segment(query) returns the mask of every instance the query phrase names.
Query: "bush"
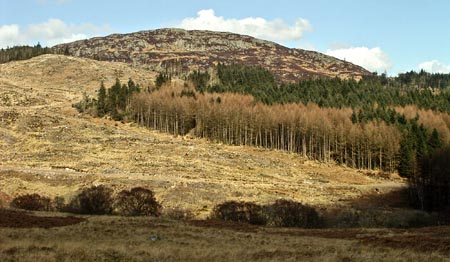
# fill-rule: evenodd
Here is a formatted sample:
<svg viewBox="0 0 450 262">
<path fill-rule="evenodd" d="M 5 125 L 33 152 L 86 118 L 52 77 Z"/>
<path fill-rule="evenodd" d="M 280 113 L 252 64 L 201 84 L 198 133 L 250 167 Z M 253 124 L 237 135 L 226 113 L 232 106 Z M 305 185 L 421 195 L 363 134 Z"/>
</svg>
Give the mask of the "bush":
<svg viewBox="0 0 450 262">
<path fill-rule="evenodd" d="M 328 222 L 327 220 L 327 227 L 347 228 L 360 227 L 360 223 L 361 211 L 353 208 L 346 208 L 341 210 L 336 213 L 329 214 L 330 217 Z"/>
<path fill-rule="evenodd" d="M 388 210 L 376 209 L 370 209 L 364 210 L 352 208 L 345 208 L 337 212 L 328 213 L 327 227 L 348 228 L 411 228 L 429 226 L 438 225 L 438 218 L 436 214 L 429 214 L 422 211 L 403 209 Z"/>
<path fill-rule="evenodd" d="M 140 187 L 136 187 L 131 189 L 130 191 L 126 190 L 121 191 L 117 196 L 115 205 L 120 215 L 133 216 L 157 216 L 161 215 L 161 206 L 156 200 L 154 194 L 151 190 Z"/>
<path fill-rule="evenodd" d="M 66 210 L 65 199 L 63 197 L 57 196 L 51 201 L 52 210 L 57 211 L 65 212 L 64 211 Z"/>
<path fill-rule="evenodd" d="M 39 196 L 41 195 L 35 194 L 25 194 L 14 198 L 10 204 L 11 207 L 14 208 L 29 210 L 36 211 L 49 211 L 51 207 L 50 202 L 51 204 L 51 202 L 50 198 L 44 197 Z"/>
<path fill-rule="evenodd" d="M 319 215 L 316 210 L 312 207 L 301 203 L 290 200 L 278 200 L 273 204 L 265 207 L 265 212 L 268 219 L 269 224 L 274 226 L 283 227 L 294 227 L 309 228 L 318 227 L 320 224 L 320 219 Z"/>
<path fill-rule="evenodd" d="M 266 224 L 266 219 L 261 206 L 250 202 L 245 202 L 229 201 L 218 205 L 214 207 L 212 217 L 213 218 L 219 219 L 227 221 L 242 222 L 259 225 L 263 225 Z"/>
<path fill-rule="evenodd" d="M 84 214 L 88 214 L 103 215 L 112 213 L 113 200 L 112 193 L 112 189 L 102 185 L 98 186 L 94 186 L 85 189 L 80 192 L 76 197 L 72 199 L 68 206 L 66 208 L 68 212 Z"/>
<path fill-rule="evenodd" d="M 243 222 L 258 225 L 268 225 L 280 227 L 294 227 L 311 228 L 321 226 L 321 220 L 318 213 L 313 207 L 289 200 L 277 200 L 274 204 L 262 206 L 249 202 L 243 202 L 229 201 L 218 205 L 213 209 L 212 218 L 215 218 L 228 221 Z"/>
</svg>

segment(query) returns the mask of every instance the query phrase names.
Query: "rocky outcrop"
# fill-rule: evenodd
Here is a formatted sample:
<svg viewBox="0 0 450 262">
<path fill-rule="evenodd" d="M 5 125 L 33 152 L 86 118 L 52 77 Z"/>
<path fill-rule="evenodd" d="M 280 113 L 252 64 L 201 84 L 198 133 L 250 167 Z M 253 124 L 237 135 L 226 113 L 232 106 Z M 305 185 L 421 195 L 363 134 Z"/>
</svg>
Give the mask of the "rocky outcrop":
<svg viewBox="0 0 450 262">
<path fill-rule="evenodd" d="M 248 36 L 222 32 L 200 31 L 196 30 L 190 31 L 178 29 L 160 29 L 151 31 L 144 31 L 127 34 L 115 34 L 104 37 L 99 37 L 58 45 L 53 48 L 56 53 L 66 54 L 74 56 L 106 61 L 125 62 L 137 66 L 159 71 L 168 71 L 172 73 L 184 73 L 194 70 L 207 70 L 218 63 L 237 63 L 249 65 L 258 65 L 264 67 L 273 72 L 278 80 L 291 81 L 314 77 L 325 77 L 358 78 L 371 73 L 361 67 L 317 52 L 288 48 L 272 42 L 261 40 Z"/>
</svg>

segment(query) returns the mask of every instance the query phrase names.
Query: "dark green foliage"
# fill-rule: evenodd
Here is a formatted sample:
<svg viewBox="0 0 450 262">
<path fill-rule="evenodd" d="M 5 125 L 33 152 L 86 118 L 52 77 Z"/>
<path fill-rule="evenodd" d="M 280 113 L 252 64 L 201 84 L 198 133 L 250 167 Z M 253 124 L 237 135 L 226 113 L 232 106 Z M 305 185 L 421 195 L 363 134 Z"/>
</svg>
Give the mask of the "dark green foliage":
<svg viewBox="0 0 450 262">
<path fill-rule="evenodd" d="M 268 104 L 276 102 L 277 90 L 278 88 L 273 74 L 268 70 L 258 66 L 248 66 L 237 64 L 228 65 L 220 64 L 217 67 L 217 74 L 221 84 L 214 85 L 207 88 L 206 90 L 202 89 L 197 89 L 198 91 L 219 92 L 229 92 L 247 94 L 253 95 L 258 100 Z"/>
<path fill-rule="evenodd" d="M 44 197 L 39 196 L 41 195 L 35 194 L 25 194 L 14 198 L 10 204 L 11 207 L 14 208 L 29 210 L 36 211 L 49 211 L 51 208 L 51 202 L 50 198 Z"/>
<path fill-rule="evenodd" d="M 156 200 L 154 194 L 151 190 L 140 187 L 137 187 L 130 190 L 123 190 L 117 195 L 115 204 L 117 211 L 120 215 L 131 216 L 157 216 L 161 215 L 161 206 Z"/>
<path fill-rule="evenodd" d="M 427 130 L 421 124 L 420 127 L 417 123 L 417 118 L 409 121 L 406 127 L 405 134 L 400 144 L 400 154 L 398 170 L 400 176 L 407 178 L 412 178 L 418 174 L 419 170 L 418 162 L 423 155 L 425 150 L 427 151 L 426 145 L 424 142 L 427 135 Z"/>
<path fill-rule="evenodd" d="M 416 196 L 413 199 L 417 207 L 429 211 L 433 211 L 445 209 L 450 207 L 450 146 L 445 147 L 437 150 L 421 159 L 420 165 L 420 172 L 415 179 L 411 179 L 412 185 L 413 196 Z"/>
<path fill-rule="evenodd" d="M 218 205 L 214 207 L 212 218 L 228 221 L 250 223 L 248 224 L 264 225 L 266 222 L 263 212 L 263 207 L 254 203 L 246 202 L 229 201 Z"/>
<path fill-rule="evenodd" d="M 168 74 L 164 73 L 160 73 L 157 77 L 155 81 L 155 86 L 157 89 L 161 87 L 163 84 L 171 81 L 171 76 Z"/>
<path fill-rule="evenodd" d="M 434 73 L 435 74 L 428 73 L 423 70 L 422 69 L 419 73 L 412 71 L 400 74 L 395 78 L 396 82 L 402 86 L 413 86 L 419 88 L 423 88 L 432 87 L 436 88 L 443 89 L 450 87 L 450 74 Z"/>
<path fill-rule="evenodd" d="M 106 90 L 103 82 L 102 80 L 101 85 L 98 91 L 97 110 L 97 114 L 99 117 L 103 117 L 108 110 L 107 111 L 106 102 Z"/>
<path fill-rule="evenodd" d="M 46 48 L 48 47 L 43 48 L 39 43 L 37 45 L 33 46 L 16 46 L 9 48 L 4 49 L 0 49 L 0 63 L 6 63 L 12 61 L 24 60 L 41 55 L 46 54 L 51 54 L 52 52 L 51 48 Z"/>
<path fill-rule="evenodd" d="M 267 206 L 265 212 L 267 215 L 269 223 L 274 226 L 283 227 L 291 227 L 312 228 L 320 226 L 320 220 L 319 215 L 313 207 L 306 205 L 290 200 L 277 200 L 274 204 Z"/>
<path fill-rule="evenodd" d="M 439 139 L 439 134 L 436 129 L 433 129 L 431 136 L 429 138 L 428 143 L 428 147 L 429 147 L 431 151 L 433 151 L 441 147 L 442 146 L 442 142 L 440 138 Z"/>
<path fill-rule="evenodd" d="M 198 92 L 232 92 L 252 95 L 258 100 L 267 104 L 280 103 L 293 103 L 302 102 L 303 104 L 314 103 L 322 107 L 330 107 L 339 108 L 348 107 L 355 108 L 355 114 L 354 122 L 365 122 L 373 120 L 382 120 L 388 123 L 404 122 L 404 118 L 389 107 L 396 106 L 416 105 L 421 108 L 450 113 L 450 74 L 430 74 L 422 71 L 419 73 L 411 72 L 392 78 L 387 78 L 384 74 L 380 76 L 374 75 L 365 77 L 358 82 L 352 79 L 344 80 L 338 78 L 328 79 L 324 78 L 303 80 L 296 83 L 282 83 L 278 86 L 272 73 L 261 67 L 234 64 L 230 65 L 219 64 L 216 69 L 219 83 L 211 86 L 206 86 L 210 77 L 207 73 L 194 72 L 189 75 L 188 79 L 192 81 Z"/>
<path fill-rule="evenodd" d="M 409 78 L 416 80 L 405 81 L 403 74 L 396 78 L 386 78 L 386 76 L 369 76 L 358 82 L 352 79 L 344 80 L 338 78 L 330 79 L 309 79 L 294 83 L 277 85 L 271 72 L 260 67 L 251 67 L 240 65 L 226 65 L 218 64 L 217 69 L 220 84 L 208 88 L 207 91 L 214 92 L 235 92 L 252 95 L 257 99 L 266 103 L 278 103 L 301 102 L 305 104 L 311 102 L 323 107 L 333 107 L 337 108 L 348 107 L 363 109 L 359 113 L 367 115 L 361 117 L 359 121 L 369 121 L 373 119 L 382 119 L 387 122 L 392 122 L 396 120 L 391 118 L 393 113 L 389 106 L 417 105 L 418 107 L 450 113 L 450 92 L 443 88 L 450 88 L 449 80 L 450 76 L 445 74 L 414 73 L 408 73 Z M 376 103 L 378 105 L 377 110 L 372 106 Z M 441 91 L 435 91 L 429 88 L 436 88 Z"/>
<path fill-rule="evenodd" d="M 309 102 L 313 102 L 323 107 L 333 107 L 337 108 L 348 107 L 363 109 L 363 113 L 369 110 L 375 110 L 377 115 L 386 114 L 392 114 L 391 112 L 386 112 L 390 106 L 397 106 L 416 105 L 421 108 L 430 109 L 450 113 L 449 100 L 450 96 L 449 92 L 442 91 L 436 92 L 427 88 L 418 88 L 414 86 L 401 86 L 394 77 L 388 85 L 384 85 L 380 78 L 366 78 L 358 82 L 351 80 L 342 80 L 337 78 L 331 79 L 318 79 L 306 80 L 293 84 L 282 85 L 277 91 L 274 98 L 274 102 L 279 102 L 283 103 L 292 102 L 301 102 L 305 104 Z M 378 104 L 378 110 L 373 107 L 374 103 Z M 389 121 L 386 115 L 382 118 Z M 374 117 L 367 116 L 368 120 Z"/>
<path fill-rule="evenodd" d="M 351 119 L 353 123 L 366 123 L 372 121 L 376 121 L 381 120 L 388 124 L 392 125 L 396 125 L 403 128 L 407 123 L 406 117 L 404 115 L 397 112 L 393 109 L 389 108 L 383 108 L 379 107 L 375 108 L 372 106 L 365 106 L 358 109 L 354 109 L 352 114 Z"/>
<path fill-rule="evenodd" d="M 403 139 L 400 144 L 399 159 L 398 172 L 401 177 L 408 178 L 412 177 L 414 174 L 414 169 L 415 171 L 417 165 L 416 152 L 413 148 L 413 146 L 412 141 L 411 141 L 407 139 Z"/>
<path fill-rule="evenodd" d="M 446 149 L 440 150 L 442 143 L 439 137 L 439 134 L 435 128 L 430 134 L 422 125 L 417 125 L 417 117 L 408 123 L 405 135 L 401 143 L 398 171 L 400 176 L 408 178 L 410 186 L 410 198 L 412 205 L 423 210 L 432 211 L 438 210 L 450 206 L 450 150 L 448 146 Z"/>
<path fill-rule="evenodd" d="M 196 71 L 197 70 L 194 71 L 188 75 L 187 80 L 191 81 L 193 84 L 196 90 L 200 91 L 198 92 L 202 92 L 206 91 L 209 82 L 211 78 L 210 74 L 208 72 L 204 72 Z"/>
<path fill-rule="evenodd" d="M 113 202 L 112 189 L 102 185 L 98 186 L 93 186 L 89 188 L 84 189 L 76 196 L 71 201 L 67 207 L 68 212 L 84 214 L 101 215 L 111 214 L 113 207 Z"/>
<path fill-rule="evenodd" d="M 122 120 L 127 117 L 128 113 L 128 108 L 131 102 L 131 98 L 134 93 L 140 92 L 140 88 L 138 84 L 137 86 L 130 78 L 127 84 L 121 84 L 119 79 L 116 79 L 116 83 L 112 87 L 108 89 L 105 88 L 103 81 L 101 83 L 98 92 L 97 100 L 92 99 L 85 95 L 83 96 L 83 100 L 73 105 L 80 112 L 88 112 L 99 117 L 102 117 L 106 115 L 110 115 L 114 120 Z"/>
<path fill-rule="evenodd" d="M 107 96 L 106 111 L 110 113 L 111 117 L 115 120 L 120 120 L 121 118 L 120 114 L 119 113 L 119 108 L 121 107 L 122 103 L 125 99 L 124 94 L 122 91 L 121 83 L 120 83 L 119 79 L 116 79 L 116 83 L 109 89 L 108 88 Z"/>
<path fill-rule="evenodd" d="M 110 88 L 107 91 L 105 103 L 105 114 L 109 114 L 114 120 L 122 120 L 127 114 L 127 107 L 129 106 L 131 97 L 133 93 L 140 92 L 140 87 L 134 83 L 130 78 L 127 85 L 121 85 L 120 80 L 116 78 L 116 83 Z"/>
</svg>

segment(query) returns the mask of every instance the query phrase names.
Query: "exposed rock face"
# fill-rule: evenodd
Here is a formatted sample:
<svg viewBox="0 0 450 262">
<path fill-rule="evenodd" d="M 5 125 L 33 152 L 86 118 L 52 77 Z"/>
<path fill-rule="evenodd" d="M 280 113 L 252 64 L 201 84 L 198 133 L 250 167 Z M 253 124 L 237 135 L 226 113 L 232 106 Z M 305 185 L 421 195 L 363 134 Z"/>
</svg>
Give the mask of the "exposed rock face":
<svg viewBox="0 0 450 262">
<path fill-rule="evenodd" d="M 272 42 L 260 40 L 249 36 L 221 32 L 201 31 L 190 31 L 178 29 L 160 29 L 151 31 L 144 31 L 128 34 L 115 34 L 108 36 L 78 41 L 71 43 L 58 45 L 53 48 L 55 52 L 99 60 L 124 62 L 139 66 L 143 66 L 158 71 L 168 70 L 173 73 L 184 73 L 193 70 L 207 70 L 218 63 L 236 63 L 262 66 L 273 72 L 278 80 L 289 81 L 296 81 L 300 79 L 315 77 L 335 77 L 348 78 L 353 77 L 357 79 L 371 73 L 361 67 L 317 52 L 298 49 L 291 49 Z"/>
</svg>

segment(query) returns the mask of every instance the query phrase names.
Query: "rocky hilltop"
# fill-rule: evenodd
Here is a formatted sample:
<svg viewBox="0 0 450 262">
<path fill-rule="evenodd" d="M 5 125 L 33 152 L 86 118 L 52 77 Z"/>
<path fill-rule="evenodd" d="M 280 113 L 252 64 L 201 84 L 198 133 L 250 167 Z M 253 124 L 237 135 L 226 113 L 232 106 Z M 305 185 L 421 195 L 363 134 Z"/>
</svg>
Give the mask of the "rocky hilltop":
<svg viewBox="0 0 450 262">
<path fill-rule="evenodd" d="M 371 73 L 361 67 L 317 52 L 288 48 L 272 42 L 261 40 L 248 36 L 222 32 L 174 29 L 160 29 L 149 31 L 143 31 L 127 34 L 115 34 L 104 37 L 98 37 L 55 46 L 54 52 L 73 56 L 105 61 L 123 62 L 157 71 L 167 71 L 177 74 L 181 74 L 194 70 L 207 70 L 218 63 L 236 63 L 262 66 L 273 72 L 278 80 L 291 81 L 314 77 L 325 77 L 358 78 Z"/>
</svg>

